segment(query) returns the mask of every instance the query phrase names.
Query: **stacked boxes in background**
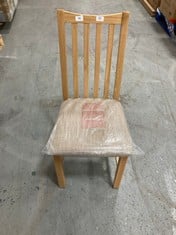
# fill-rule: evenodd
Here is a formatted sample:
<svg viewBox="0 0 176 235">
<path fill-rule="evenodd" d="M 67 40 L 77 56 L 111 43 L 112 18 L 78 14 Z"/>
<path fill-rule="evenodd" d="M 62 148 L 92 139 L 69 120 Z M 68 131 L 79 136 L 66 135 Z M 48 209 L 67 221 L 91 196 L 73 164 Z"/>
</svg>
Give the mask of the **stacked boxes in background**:
<svg viewBox="0 0 176 235">
<path fill-rule="evenodd" d="M 149 4 L 156 10 L 160 5 L 161 0 L 148 0 Z"/>
<path fill-rule="evenodd" d="M 18 3 L 18 0 L 0 0 L 0 22 L 10 22 L 13 18 L 14 13 Z"/>
<path fill-rule="evenodd" d="M 176 0 L 162 0 L 161 3 L 159 10 L 160 8 L 160 10 L 163 14 L 170 22 L 175 23 L 176 23 Z"/>
<path fill-rule="evenodd" d="M 161 0 L 161 3 L 159 9 L 157 10 L 156 19 L 158 22 L 164 29 L 168 34 L 171 37 L 176 37 L 176 0 Z"/>
</svg>

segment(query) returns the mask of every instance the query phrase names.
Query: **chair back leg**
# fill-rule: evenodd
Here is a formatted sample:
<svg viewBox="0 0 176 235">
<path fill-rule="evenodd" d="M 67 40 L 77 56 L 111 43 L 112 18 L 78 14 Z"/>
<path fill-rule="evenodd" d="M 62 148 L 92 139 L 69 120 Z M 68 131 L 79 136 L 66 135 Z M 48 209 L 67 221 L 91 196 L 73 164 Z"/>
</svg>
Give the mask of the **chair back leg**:
<svg viewBox="0 0 176 235">
<path fill-rule="evenodd" d="M 113 184 L 113 188 L 119 188 L 120 184 L 122 178 L 126 163 L 127 163 L 128 157 L 119 157 L 121 158 L 116 158 L 117 162 L 117 167 L 114 180 Z"/>
</svg>

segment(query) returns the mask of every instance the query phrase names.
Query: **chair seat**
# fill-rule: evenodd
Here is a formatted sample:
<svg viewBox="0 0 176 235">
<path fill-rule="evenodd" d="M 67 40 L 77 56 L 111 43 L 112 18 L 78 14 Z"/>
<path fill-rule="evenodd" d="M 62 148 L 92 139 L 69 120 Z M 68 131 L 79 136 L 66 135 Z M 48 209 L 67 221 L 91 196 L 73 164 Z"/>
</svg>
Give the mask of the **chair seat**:
<svg viewBox="0 0 176 235">
<path fill-rule="evenodd" d="M 83 156 L 87 154 L 104 156 L 117 155 L 121 156 L 126 155 L 130 155 L 132 152 L 132 141 L 121 104 L 117 101 L 112 99 L 88 98 L 77 98 L 75 99 L 69 99 L 63 102 L 60 109 L 58 118 L 47 144 L 46 148 L 48 153 L 52 155 L 61 155 L 65 154 L 71 155 L 75 155 L 75 154 Z"/>
</svg>

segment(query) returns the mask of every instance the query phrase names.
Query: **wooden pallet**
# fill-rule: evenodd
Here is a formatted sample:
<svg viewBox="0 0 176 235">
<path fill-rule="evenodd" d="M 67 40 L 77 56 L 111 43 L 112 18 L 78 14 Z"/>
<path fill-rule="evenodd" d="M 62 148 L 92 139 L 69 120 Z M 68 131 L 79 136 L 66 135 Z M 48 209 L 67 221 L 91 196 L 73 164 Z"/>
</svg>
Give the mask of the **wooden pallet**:
<svg viewBox="0 0 176 235">
<path fill-rule="evenodd" d="M 139 0 L 148 12 L 152 17 L 155 16 L 156 12 L 156 11 L 150 4 L 147 0 Z"/>
<path fill-rule="evenodd" d="M 4 42 L 2 36 L 0 34 L 0 50 L 3 48 L 4 44 Z"/>
</svg>

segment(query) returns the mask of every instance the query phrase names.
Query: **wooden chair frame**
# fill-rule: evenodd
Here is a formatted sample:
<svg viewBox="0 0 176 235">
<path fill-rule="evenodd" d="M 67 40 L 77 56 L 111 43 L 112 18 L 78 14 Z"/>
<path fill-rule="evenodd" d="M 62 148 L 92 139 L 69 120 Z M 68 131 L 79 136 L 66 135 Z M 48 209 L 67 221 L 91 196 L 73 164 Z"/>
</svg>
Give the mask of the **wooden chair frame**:
<svg viewBox="0 0 176 235">
<path fill-rule="evenodd" d="M 66 41 L 65 28 L 65 23 L 71 23 L 72 35 L 72 52 L 73 74 L 73 78 L 74 98 L 79 97 L 78 66 L 78 38 L 77 34 L 78 28 L 78 24 L 82 23 L 84 28 L 84 33 L 83 38 L 84 44 L 84 48 L 83 52 L 84 56 L 84 98 L 90 97 L 89 94 L 89 42 L 90 24 L 96 24 L 95 52 L 95 61 L 94 80 L 94 84 L 93 97 L 98 99 L 99 95 L 100 64 L 101 42 L 102 24 L 108 24 L 108 38 L 107 42 L 106 65 L 105 70 L 104 89 L 103 98 L 108 98 L 109 96 L 110 77 L 113 43 L 114 37 L 115 25 L 120 25 L 120 33 L 117 60 L 114 88 L 113 99 L 119 100 L 120 89 L 122 77 L 124 58 L 127 37 L 129 16 L 129 12 L 124 12 L 115 14 L 105 15 L 89 15 L 81 14 L 65 11 L 61 9 L 57 9 L 57 13 L 58 28 L 59 38 L 60 58 L 62 83 L 63 99 L 65 100 L 69 98 L 68 86 L 67 67 Z M 54 156 L 54 163 L 58 181 L 59 187 L 64 188 L 65 186 L 65 179 L 63 165 L 63 156 Z M 114 189 L 119 187 L 128 157 L 128 156 L 123 157 L 119 156 L 117 164 L 117 168 L 113 184 Z"/>
</svg>

